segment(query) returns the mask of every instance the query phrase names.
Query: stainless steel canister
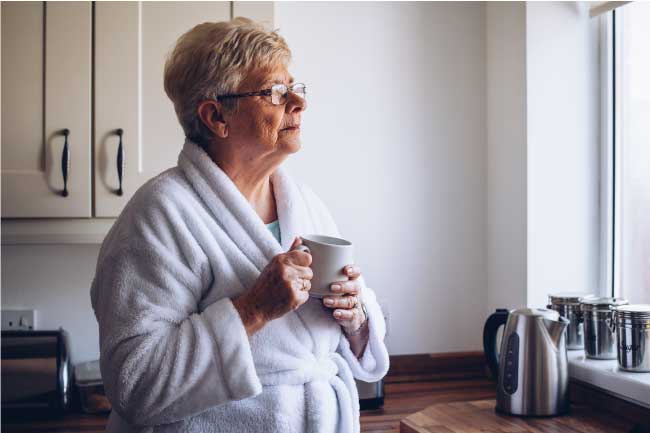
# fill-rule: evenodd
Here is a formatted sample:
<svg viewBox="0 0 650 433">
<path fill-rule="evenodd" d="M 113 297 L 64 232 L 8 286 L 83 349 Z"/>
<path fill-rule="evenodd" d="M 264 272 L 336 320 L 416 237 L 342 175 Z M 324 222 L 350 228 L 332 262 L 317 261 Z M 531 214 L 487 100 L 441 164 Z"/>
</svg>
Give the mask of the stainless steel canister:
<svg viewBox="0 0 650 433">
<path fill-rule="evenodd" d="M 580 298 L 594 297 L 592 294 L 576 293 L 558 293 L 549 295 L 549 303 L 546 307 L 556 311 L 570 322 L 566 330 L 567 335 L 566 346 L 568 350 L 578 350 L 583 349 L 584 345 L 583 338 L 583 325 L 580 321 Z"/>
<path fill-rule="evenodd" d="M 581 315 L 580 319 L 583 323 L 584 329 L 584 349 L 587 358 L 596 359 L 617 359 L 616 338 L 615 334 L 610 328 L 612 312 L 611 307 L 617 307 L 622 305 L 629 304 L 627 300 L 621 298 L 607 297 L 587 297 L 580 300 Z"/>
<path fill-rule="evenodd" d="M 613 308 L 612 324 L 617 336 L 617 355 L 619 367 L 624 370 L 634 372 L 650 372 L 650 304 L 633 304 L 631 305 L 625 305 Z"/>
</svg>

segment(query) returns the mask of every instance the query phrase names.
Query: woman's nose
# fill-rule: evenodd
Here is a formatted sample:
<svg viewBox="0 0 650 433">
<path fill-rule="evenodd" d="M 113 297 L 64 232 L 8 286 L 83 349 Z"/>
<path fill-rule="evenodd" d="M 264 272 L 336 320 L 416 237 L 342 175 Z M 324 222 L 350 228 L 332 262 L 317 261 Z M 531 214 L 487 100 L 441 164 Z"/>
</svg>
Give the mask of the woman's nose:
<svg viewBox="0 0 650 433">
<path fill-rule="evenodd" d="M 286 110 L 288 113 L 304 111 L 307 106 L 306 99 L 290 91 L 287 93 L 287 97 Z"/>
</svg>

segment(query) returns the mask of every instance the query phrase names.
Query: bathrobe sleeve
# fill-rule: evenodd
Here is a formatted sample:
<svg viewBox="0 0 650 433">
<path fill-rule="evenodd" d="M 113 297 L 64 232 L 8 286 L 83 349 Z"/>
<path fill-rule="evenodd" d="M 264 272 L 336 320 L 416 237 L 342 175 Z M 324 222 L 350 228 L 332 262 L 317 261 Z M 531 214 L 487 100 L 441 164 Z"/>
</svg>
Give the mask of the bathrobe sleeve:
<svg viewBox="0 0 650 433">
<path fill-rule="evenodd" d="M 91 291 L 92 304 L 99 324 L 100 338 L 100 365 L 107 395 L 117 413 L 131 424 L 141 426 L 171 423 L 196 414 L 217 405 L 254 396 L 262 392 L 262 386 L 256 373 L 247 334 L 241 318 L 229 298 L 222 298 L 201 311 L 197 309 L 202 295 L 210 285 L 212 276 L 209 267 L 201 257 L 201 251 L 182 221 L 183 217 L 172 210 L 147 209 L 118 219 L 119 226 L 110 238 L 119 238 L 102 247 Z"/>
<path fill-rule="evenodd" d="M 355 378 L 367 382 L 374 382 L 379 380 L 387 374 L 389 367 L 389 357 L 384 340 L 386 332 L 386 326 L 383 313 L 373 290 L 367 286 L 362 275 L 359 280 L 362 286 L 361 301 L 365 304 L 368 315 L 369 339 L 362 356 L 358 359 L 351 350 L 349 341 L 342 331 L 337 351 L 347 362 Z M 301 187 L 306 200 L 310 205 L 311 216 L 317 226 L 323 228 L 323 234 L 338 237 L 342 237 L 334 220 L 323 201 L 304 183 Z"/>
</svg>

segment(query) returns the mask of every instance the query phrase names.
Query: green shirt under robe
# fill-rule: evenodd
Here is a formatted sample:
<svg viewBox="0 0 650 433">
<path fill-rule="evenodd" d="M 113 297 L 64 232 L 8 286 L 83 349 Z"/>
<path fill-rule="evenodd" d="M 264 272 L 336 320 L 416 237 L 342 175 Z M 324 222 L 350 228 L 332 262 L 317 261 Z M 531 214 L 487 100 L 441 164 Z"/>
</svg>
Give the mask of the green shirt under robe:
<svg viewBox="0 0 650 433">
<path fill-rule="evenodd" d="M 280 231 L 279 220 L 275 220 L 274 222 L 267 224 L 266 225 L 266 226 L 271 232 L 279 243 L 281 243 L 281 235 Z"/>
</svg>

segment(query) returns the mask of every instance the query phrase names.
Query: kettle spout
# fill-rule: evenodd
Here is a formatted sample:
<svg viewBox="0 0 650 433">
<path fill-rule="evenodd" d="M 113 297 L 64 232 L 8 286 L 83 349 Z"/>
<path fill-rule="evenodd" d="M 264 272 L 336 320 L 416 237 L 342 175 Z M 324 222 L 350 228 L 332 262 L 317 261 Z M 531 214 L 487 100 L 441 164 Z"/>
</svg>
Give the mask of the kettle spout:
<svg viewBox="0 0 650 433">
<path fill-rule="evenodd" d="M 569 324 L 569 320 L 565 318 L 560 316 L 558 320 L 543 319 L 542 321 L 544 325 L 543 327 L 547 332 L 548 335 L 553 343 L 555 347 L 559 349 L 560 342 L 565 330 Z"/>
</svg>

